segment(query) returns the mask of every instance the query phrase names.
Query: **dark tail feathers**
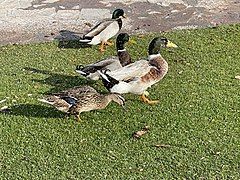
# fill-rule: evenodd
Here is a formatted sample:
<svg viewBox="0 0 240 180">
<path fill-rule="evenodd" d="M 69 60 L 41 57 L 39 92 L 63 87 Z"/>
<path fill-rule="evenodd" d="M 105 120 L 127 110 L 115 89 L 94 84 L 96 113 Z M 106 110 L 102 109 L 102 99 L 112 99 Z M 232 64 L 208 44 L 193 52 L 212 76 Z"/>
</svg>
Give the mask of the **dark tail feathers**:
<svg viewBox="0 0 240 180">
<path fill-rule="evenodd" d="M 94 65 L 89 66 L 85 66 L 85 67 L 82 65 L 77 65 L 76 68 L 76 72 L 77 72 L 83 75 L 83 76 L 87 76 L 92 73 L 94 73 L 101 69 L 103 67 L 99 66 L 92 66 Z"/>
<path fill-rule="evenodd" d="M 101 77 L 103 83 L 106 88 L 110 91 L 111 88 L 115 85 L 119 83 L 120 82 L 106 73 L 106 72 L 110 70 L 101 70 L 103 71 L 98 71 Z"/>
</svg>

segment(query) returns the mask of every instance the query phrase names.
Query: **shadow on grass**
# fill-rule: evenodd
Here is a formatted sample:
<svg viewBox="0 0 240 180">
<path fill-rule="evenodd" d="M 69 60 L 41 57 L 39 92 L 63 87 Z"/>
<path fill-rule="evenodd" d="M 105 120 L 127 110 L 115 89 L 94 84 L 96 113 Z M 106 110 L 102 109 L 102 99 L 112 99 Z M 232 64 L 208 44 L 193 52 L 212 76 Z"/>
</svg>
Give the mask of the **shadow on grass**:
<svg viewBox="0 0 240 180">
<path fill-rule="evenodd" d="M 47 75 L 50 76 L 44 79 L 33 79 L 34 82 L 38 82 L 42 84 L 45 84 L 53 86 L 53 88 L 49 91 L 44 94 L 46 94 L 53 93 L 68 89 L 73 87 L 76 86 L 90 85 L 90 86 L 95 84 L 96 82 L 82 78 L 79 76 L 74 76 L 62 74 L 57 73 L 46 70 L 41 70 L 29 67 L 25 67 L 24 69 L 32 73 L 38 73 Z"/>
<path fill-rule="evenodd" d="M 72 31 L 66 30 L 62 30 L 58 33 L 60 34 L 53 39 L 58 40 L 59 44 L 58 42 L 58 47 L 61 48 L 73 48 L 77 49 L 82 48 L 88 48 L 92 46 L 87 44 L 86 44 L 79 41 L 81 38 L 78 34 L 78 33 Z"/>
<path fill-rule="evenodd" d="M 46 106 L 31 104 L 18 104 L 20 105 L 15 105 L 10 107 L 7 111 L 1 112 L 2 114 L 9 115 L 23 116 L 30 117 L 47 118 L 65 118 L 67 114 L 63 113 L 64 112 L 59 111 L 54 108 L 50 106 Z"/>
</svg>

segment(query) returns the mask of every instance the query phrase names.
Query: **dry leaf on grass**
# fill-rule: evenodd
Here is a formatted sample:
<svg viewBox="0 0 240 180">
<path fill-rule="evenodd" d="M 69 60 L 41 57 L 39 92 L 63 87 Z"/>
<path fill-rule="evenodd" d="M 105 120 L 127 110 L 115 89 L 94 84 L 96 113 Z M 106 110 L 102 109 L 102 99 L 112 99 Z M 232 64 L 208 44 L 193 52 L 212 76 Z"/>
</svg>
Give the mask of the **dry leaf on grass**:
<svg viewBox="0 0 240 180">
<path fill-rule="evenodd" d="M 172 147 L 170 145 L 166 144 L 159 144 L 155 145 L 155 147 L 160 148 L 167 148 Z"/>
<path fill-rule="evenodd" d="M 0 112 L 4 112 L 3 113 L 10 111 L 10 108 L 8 106 L 4 106 L 0 108 Z"/>
<path fill-rule="evenodd" d="M 149 126 L 145 126 L 142 130 L 138 131 L 137 131 L 133 134 L 133 138 L 137 138 L 138 139 L 139 138 L 145 134 L 149 131 Z"/>
</svg>

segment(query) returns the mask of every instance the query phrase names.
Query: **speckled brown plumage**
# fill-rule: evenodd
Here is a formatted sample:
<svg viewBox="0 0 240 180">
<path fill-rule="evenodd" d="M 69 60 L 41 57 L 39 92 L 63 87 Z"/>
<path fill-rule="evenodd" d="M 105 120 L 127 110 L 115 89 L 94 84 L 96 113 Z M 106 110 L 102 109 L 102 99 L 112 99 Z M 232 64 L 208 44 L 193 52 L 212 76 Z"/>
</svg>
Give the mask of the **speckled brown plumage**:
<svg viewBox="0 0 240 180">
<path fill-rule="evenodd" d="M 98 93 L 94 94 L 89 94 L 77 96 L 76 97 L 77 100 L 76 105 L 72 106 L 69 110 L 69 113 L 73 114 L 78 113 L 80 113 L 84 111 L 89 111 L 95 109 L 104 109 L 108 104 L 110 102 L 108 96 L 110 95 L 102 95 Z"/>
<path fill-rule="evenodd" d="M 153 59 L 149 61 L 149 63 L 150 65 L 155 67 L 156 68 L 151 68 L 149 72 L 145 75 L 141 77 L 142 82 L 146 82 L 153 81 L 157 82 L 161 80 L 167 73 L 168 69 L 168 64 L 162 57 L 158 57 L 158 58 Z"/>
<path fill-rule="evenodd" d="M 66 113 L 74 115 L 80 120 L 79 115 L 82 111 L 83 112 L 100 109 L 104 109 L 112 100 L 122 106 L 124 105 L 124 98 L 119 95 L 115 93 L 107 94 L 103 95 L 98 93 L 95 89 L 89 86 L 84 86 L 82 87 L 75 87 L 59 93 L 55 93 L 51 95 L 46 96 L 44 99 L 38 99 L 42 102 L 50 104 L 59 110 Z"/>
</svg>

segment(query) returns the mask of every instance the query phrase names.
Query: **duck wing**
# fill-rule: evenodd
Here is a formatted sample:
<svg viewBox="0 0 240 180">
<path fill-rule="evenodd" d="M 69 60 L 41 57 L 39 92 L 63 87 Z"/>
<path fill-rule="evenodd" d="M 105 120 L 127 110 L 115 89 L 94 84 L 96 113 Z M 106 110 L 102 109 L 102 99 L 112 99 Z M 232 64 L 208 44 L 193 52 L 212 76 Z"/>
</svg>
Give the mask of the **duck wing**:
<svg viewBox="0 0 240 180">
<path fill-rule="evenodd" d="M 92 28 L 88 33 L 84 35 L 84 39 L 86 37 L 93 37 L 97 35 L 110 25 L 112 23 L 117 20 L 114 19 L 106 19 L 102 21 Z"/>
<path fill-rule="evenodd" d="M 67 97 L 61 97 L 53 95 L 48 95 L 50 96 L 47 96 L 42 99 L 37 99 L 40 101 L 44 103 L 45 103 L 49 104 L 53 106 L 59 110 L 63 112 L 67 113 L 69 109 L 71 106 L 76 104 L 76 99 L 71 97 L 65 96 Z"/>
<path fill-rule="evenodd" d="M 116 70 L 108 72 L 106 73 L 109 75 L 119 81 L 128 81 L 129 79 L 133 79 L 138 78 L 143 76 L 149 72 L 153 66 L 151 66 L 147 60 L 140 60 L 133 63 Z"/>
<path fill-rule="evenodd" d="M 99 61 L 93 64 L 91 64 L 87 66 L 86 67 L 86 68 L 91 66 L 92 67 L 97 70 L 93 71 L 96 72 L 98 70 L 107 69 L 112 70 L 116 70 L 114 69 L 122 67 L 117 57 L 110 57 L 112 58 L 105 59 L 101 61 Z M 115 67 L 117 68 L 114 68 Z"/>
<path fill-rule="evenodd" d="M 112 57 L 101 61 L 99 61 L 93 64 L 88 65 L 80 70 L 84 72 L 87 73 L 93 73 L 97 71 L 98 70 L 102 70 L 107 69 L 114 70 L 118 68 L 122 67 L 117 57 Z"/>
</svg>

